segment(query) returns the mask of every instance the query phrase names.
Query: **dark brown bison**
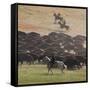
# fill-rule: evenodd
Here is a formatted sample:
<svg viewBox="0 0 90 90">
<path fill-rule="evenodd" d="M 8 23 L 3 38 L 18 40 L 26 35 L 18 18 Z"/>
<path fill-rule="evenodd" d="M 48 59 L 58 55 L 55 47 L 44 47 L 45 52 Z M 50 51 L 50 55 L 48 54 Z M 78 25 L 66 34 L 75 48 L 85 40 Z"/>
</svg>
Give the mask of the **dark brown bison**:
<svg viewBox="0 0 90 90">
<path fill-rule="evenodd" d="M 33 58 L 30 54 L 22 53 L 18 53 L 18 63 L 19 61 L 22 65 L 25 61 L 27 64 L 31 64 L 32 63 L 34 59 Z"/>
<path fill-rule="evenodd" d="M 76 69 L 80 69 L 82 66 L 83 63 L 84 65 L 84 59 L 80 56 L 67 56 L 66 58 L 65 56 L 64 62 L 66 66 L 67 64 L 67 69 L 72 70 Z M 82 64 L 81 65 L 81 63 L 82 63 Z"/>
</svg>

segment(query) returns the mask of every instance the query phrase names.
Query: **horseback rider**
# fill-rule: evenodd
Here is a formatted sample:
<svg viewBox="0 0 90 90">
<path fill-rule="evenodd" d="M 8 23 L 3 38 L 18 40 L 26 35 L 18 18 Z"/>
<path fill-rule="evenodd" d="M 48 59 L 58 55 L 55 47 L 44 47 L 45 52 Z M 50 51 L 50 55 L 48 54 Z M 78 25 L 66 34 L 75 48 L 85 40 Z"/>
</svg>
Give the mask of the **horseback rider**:
<svg viewBox="0 0 90 90">
<path fill-rule="evenodd" d="M 55 56 L 53 55 L 50 62 L 51 64 L 51 66 L 52 68 L 55 63 Z"/>
<path fill-rule="evenodd" d="M 53 15 L 55 18 L 55 22 L 53 23 L 57 24 L 57 21 L 62 19 L 61 14 L 59 13 L 54 13 Z"/>
</svg>

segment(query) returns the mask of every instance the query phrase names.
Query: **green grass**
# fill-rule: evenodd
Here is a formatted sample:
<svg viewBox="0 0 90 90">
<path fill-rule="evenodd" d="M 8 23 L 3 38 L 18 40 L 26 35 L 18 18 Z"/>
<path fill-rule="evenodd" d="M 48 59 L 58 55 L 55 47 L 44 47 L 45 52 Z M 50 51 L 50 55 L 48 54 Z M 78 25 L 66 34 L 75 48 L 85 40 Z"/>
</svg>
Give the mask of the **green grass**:
<svg viewBox="0 0 90 90">
<path fill-rule="evenodd" d="M 26 84 L 34 84 L 47 83 L 51 83 L 66 82 L 81 81 L 86 81 L 86 69 L 75 70 L 73 71 L 65 70 L 64 73 L 60 73 L 62 72 L 58 69 L 53 69 L 53 75 L 49 74 L 48 75 L 47 69 L 45 65 L 21 65 L 23 66 L 19 66 L 18 75 L 18 83 L 19 85 Z"/>
</svg>

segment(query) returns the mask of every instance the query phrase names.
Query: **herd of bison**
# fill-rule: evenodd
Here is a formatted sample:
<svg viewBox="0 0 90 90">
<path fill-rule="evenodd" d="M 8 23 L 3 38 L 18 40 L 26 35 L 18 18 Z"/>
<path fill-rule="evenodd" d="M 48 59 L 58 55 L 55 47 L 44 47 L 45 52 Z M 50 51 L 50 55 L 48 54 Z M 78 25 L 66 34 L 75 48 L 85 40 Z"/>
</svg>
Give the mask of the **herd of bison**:
<svg viewBox="0 0 90 90">
<path fill-rule="evenodd" d="M 67 67 L 67 69 L 71 70 L 75 69 L 79 69 L 86 65 L 87 63 L 86 50 L 86 46 L 85 41 L 86 43 L 86 37 L 81 35 L 78 35 L 73 37 L 69 35 L 63 33 L 57 32 L 59 33 L 55 32 L 52 32 L 47 35 L 45 35 L 41 36 L 41 35 L 35 32 L 26 33 L 21 31 L 18 31 L 18 52 L 17 50 L 18 54 L 18 62 L 22 65 L 25 61 L 28 64 L 45 64 L 48 62 L 44 60 L 44 57 L 47 56 L 50 58 L 52 58 L 53 54 L 55 56 L 55 60 L 59 60 L 64 62 L 64 63 Z"/>
</svg>

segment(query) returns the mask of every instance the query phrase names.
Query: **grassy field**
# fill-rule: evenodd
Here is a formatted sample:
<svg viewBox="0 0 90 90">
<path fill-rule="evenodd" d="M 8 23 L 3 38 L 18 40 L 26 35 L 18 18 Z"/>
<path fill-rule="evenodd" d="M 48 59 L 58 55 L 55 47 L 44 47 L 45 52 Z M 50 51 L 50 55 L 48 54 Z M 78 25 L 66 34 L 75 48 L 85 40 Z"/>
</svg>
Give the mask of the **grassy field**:
<svg viewBox="0 0 90 90">
<path fill-rule="evenodd" d="M 81 81 L 85 81 L 86 79 L 86 69 L 75 70 L 73 71 L 65 70 L 64 73 L 61 73 L 59 69 L 53 69 L 53 73 L 55 73 L 53 75 L 49 74 L 48 75 L 47 69 L 45 65 L 21 65 L 23 66 L 19 66 L 18 75 L 18 83 L 19 85 L 26 84 L 34 84 L 47 83 L 51 83 L 66 82 Z"/>
</svg>

